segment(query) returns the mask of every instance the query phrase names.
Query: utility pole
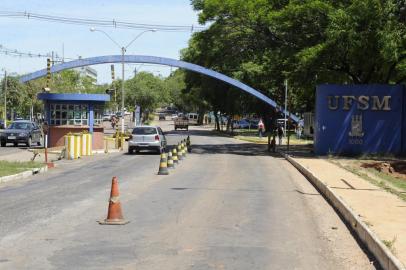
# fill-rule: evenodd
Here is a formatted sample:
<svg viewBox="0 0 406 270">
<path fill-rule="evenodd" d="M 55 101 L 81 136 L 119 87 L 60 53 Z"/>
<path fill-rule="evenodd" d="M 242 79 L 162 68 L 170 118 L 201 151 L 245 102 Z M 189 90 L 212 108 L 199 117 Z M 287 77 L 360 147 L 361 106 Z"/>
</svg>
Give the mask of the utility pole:
<svg viewBox="0 0 406 270">
<path fill-rule="evenodd" d="M 122 101 L 121 108 L 122 117 L 121 122 L 121 132 L 124 133 L 124 85 L 125 79 L 124 77 L 125 69 L 124 65 L 125 55 L 126 48 L 124 47 L 122 47 L 122 76 L 121 93 L 122 94 L 121 101 Z"/>
<path fill-rule="evenodd" d="M 6 127 L 7 123 L 7 71 L 5 71 L 4 78 L 4 83 L 5 81 L 4 88 L 4 124 Z"/>
<path fill-rule="evenodd" d="M 64 63 L 64 57 L 65 55 L 64 50 L 65 52 L 64 47 L 64 43 L 62 43 L 62 63 Z"/>
<path fill-rule="evenodd" d="M 285 138 L 287 135 L 287 105 L 288 95 L 287 97 L 288 93 L 288 81 L 286 78 L 285 83 L 285 101 L 284 118 L 284 126 Z"/>
</svg>

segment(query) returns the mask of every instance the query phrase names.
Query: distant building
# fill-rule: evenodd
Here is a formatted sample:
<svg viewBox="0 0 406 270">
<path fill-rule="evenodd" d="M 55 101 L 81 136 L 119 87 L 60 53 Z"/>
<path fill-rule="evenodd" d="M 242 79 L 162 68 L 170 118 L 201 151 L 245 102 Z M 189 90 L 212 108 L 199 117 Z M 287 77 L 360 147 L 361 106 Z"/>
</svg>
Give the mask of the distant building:
<svg viewBox="0 0 406 270">
<path fill-rule="evenodd" d="M 93 82 L 96 83 L 97 81 L 97 71 L 95 69 L 88 66 L 86 66 L 82 67 L 74 68 L 75 71 L 79 72 L 79 75 L 82 77 L 87 77 L 95 81 Z"/>
</svg>

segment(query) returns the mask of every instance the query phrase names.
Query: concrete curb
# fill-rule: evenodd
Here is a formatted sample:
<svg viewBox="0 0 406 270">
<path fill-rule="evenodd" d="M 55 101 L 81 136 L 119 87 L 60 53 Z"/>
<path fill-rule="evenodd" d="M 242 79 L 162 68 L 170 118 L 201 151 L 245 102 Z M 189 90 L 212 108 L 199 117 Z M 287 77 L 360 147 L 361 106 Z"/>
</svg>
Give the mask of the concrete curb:
<svg viewBox="0 0 406 270">
<path fill-rule="evenodd" d="M 49 167 L 45 166 L 44 167 L 38 168 L 34 168 L 30 170 L 25 171 L 17 174 L 1 177 L 0 178 L 0 183 L 4 183 L 20 179 L 24 179 L 36 174 L 43 173 L 47 171 Z"/>
<path fill-rule="evenodd" d="M 99 150 L 94 150 L 93 149 L 92 154 L 103 154 L 116 153 L 120 152 L 122 150 L 116 149 L 110 149 L 109 148 L 108 153 L 105 153 L 105 150 L 101 149 Z"/>
<path fill-rule="evenodd" d="M 301 165 L 288 155 L 280 151 L 277 151 L 287 160 L 307 178 L 320 192 L 328 201 L 342 216 L 363 243 L 379 262 L 383 269 L 388 270 L 406 270 L 406 268 L 392 253 L 382 242 L 367 226 L 349 206 L 349 205 L 339 197 L 325 184 L 310 171 Z"/>
</svg>

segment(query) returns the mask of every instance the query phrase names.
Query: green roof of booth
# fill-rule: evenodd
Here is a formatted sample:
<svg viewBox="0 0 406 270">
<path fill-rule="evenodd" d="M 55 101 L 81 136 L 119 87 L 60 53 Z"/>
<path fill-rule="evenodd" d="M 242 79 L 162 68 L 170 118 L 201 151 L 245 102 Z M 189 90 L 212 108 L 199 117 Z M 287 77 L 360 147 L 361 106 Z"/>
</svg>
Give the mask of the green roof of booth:
<svg viewBox="0 0 406 270">
<path fill-rule="evenodd" d="M 39 100 L 54 101 L 78 101 L 99 102 L 106 102 L 110 101 L 110 96 L 106 94 L 88 94 L 66 93 L 61 94 L 53 93 L 39 93 L 37 96 Z"/>
</svg>

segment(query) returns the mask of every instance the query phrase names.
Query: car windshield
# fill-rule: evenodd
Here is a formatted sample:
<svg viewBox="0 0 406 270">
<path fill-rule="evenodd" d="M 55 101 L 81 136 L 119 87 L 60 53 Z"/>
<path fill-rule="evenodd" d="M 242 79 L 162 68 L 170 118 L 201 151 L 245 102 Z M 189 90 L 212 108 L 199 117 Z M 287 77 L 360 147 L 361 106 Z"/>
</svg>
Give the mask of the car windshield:
<svg viewBox="0 0 406 270">
<path fill-rule="evenodd" d="M 132 134 L 137 135 L 152 135 L 157 134 L 156 128 L 152 127 L 137 127 L 136 129 L 135 127 L 132 133 Z"/>
<path fill-rule="evenodd" d="M 9 127 L 9 129 L 28 129 L 26 130 L 30 129 L 31 124 L 30 123 L 22 122 L 13 122 Z"/>
</svg>

